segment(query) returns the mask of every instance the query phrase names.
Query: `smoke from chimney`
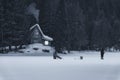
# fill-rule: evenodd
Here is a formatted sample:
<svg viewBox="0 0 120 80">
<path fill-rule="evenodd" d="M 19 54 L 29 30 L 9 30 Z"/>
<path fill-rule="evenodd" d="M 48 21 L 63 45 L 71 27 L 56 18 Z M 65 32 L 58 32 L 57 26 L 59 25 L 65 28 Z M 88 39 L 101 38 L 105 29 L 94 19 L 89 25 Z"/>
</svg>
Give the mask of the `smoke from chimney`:
<svg viewBox="0 0 120 80">
<path fill-rule="evenodd" d="M 41 10 L 36 9 L 36 3 L 32 3 L 28 6 L 27 11 L 27 13 L 34 16 L 37 22 L 39 22 L 39 11 Z"/>
</svg>

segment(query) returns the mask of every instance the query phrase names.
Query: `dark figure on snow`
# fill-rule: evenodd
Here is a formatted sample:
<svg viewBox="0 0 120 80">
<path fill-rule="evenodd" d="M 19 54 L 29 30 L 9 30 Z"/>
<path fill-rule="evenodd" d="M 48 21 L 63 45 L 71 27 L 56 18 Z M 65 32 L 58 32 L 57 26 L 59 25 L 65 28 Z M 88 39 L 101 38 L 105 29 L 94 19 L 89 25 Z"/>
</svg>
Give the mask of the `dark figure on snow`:
<svg viewBox="0 0 120 80">
<path fill-rule="evenodd" d="M 60 49 L 58 45 L 56 43 L 58 42 L 54 42 L 52 45 L 54 46 L 54 50 L 55 50 L 53 54 L 53 59 L 58 59 L 56 58 L 61 59 L 62 59 L 59 55 L 58 57 L 57 51 L 58 53 Z"/>
<path fill-rule="evenodd" d="M 53 59 L 58 59 L 56 58 L 61 59 L 63 59 L 61 57 L 57 55 L 57 52 L 55 48 L 55 52 L 53 54 Z"/>
<path fill-rule="evenodd" d="M 101 58 L 103 61 L 104 57 L 104 53 L 105 55 L 104 48 L 102 48 L 100 52 L 101 54 Z"/>
</svg>

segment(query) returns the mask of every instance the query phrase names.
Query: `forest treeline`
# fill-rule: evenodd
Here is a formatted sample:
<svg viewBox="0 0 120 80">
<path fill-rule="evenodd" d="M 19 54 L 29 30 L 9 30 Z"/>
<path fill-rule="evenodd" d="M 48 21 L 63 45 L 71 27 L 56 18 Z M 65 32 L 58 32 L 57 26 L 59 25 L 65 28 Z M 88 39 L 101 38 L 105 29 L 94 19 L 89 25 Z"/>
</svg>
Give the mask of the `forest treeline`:
<svg viewBox="0 0 120 80">
<path fill-rule="evenodd" d="M 54 39 L 53 43 L 58 49 L 63 48 L 65 48 L 69 50 L 88 50 L 86 49 L 95 50 L 102 47 L 106 48 L 110 48 L 113 47 L 117 49 L 120 49 L 120 0 L 0 0 L 0 47 L 10 46 L 9 47 L 9 48 L 13 45 L 15 46 L 22 45 L 20 46 L 29 44 L 29 39 L 30 37 L 29 32 L 29 28 L 33 25 L 37 23 L 40 24 L 41 27 L 43 31 L 46 35 L 50 36 Z M 36 9 L 41 11 L 39 11 L 38 21 L 32 14 L 28 14 L 28 7 L 32 4 L 34 4 Z"/>
</svg>

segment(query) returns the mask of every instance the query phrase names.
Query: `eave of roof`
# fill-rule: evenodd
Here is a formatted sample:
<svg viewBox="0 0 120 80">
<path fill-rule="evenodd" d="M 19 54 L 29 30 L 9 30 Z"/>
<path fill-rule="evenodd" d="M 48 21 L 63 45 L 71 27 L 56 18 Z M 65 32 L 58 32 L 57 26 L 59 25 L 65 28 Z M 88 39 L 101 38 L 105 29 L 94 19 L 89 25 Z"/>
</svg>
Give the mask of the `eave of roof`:
<svg viewBox="0 0 120 80">
<path fill-rule="evenodd" d="M 42 31 L 39 25 L 40 24 L 37 24 L 33 25 L 30 29 L 30 31 L 36 27 L 37 26 L 41 33 L 43 37 L 43 39 L 50 41 L 53 41 L 53 38 L 50 37 L 45 35 Z"/>
</svg>

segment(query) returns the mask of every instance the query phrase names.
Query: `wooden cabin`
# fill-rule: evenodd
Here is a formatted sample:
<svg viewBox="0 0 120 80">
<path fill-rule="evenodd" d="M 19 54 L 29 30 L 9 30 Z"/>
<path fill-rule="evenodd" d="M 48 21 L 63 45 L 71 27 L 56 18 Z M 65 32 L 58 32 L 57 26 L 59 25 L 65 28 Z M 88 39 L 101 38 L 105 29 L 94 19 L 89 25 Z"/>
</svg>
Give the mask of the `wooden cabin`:
<svg viewBox="0 0 120 80">
<path fill-rule="evenodd" d="M 30 29 L 30 33 L 31 31 L 30 36 L 31 36 L 30 40 L 31 38 L 30 42 L 31 44 L 36 43 L 40 43 L 46 46 L 50 46 L 52 41 L 53 41 L 53 38 L 50 37 L 44 34 L 39 25 L 40 24 L 37 24 L 33 25 Z"/>
</svg>

